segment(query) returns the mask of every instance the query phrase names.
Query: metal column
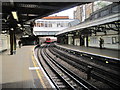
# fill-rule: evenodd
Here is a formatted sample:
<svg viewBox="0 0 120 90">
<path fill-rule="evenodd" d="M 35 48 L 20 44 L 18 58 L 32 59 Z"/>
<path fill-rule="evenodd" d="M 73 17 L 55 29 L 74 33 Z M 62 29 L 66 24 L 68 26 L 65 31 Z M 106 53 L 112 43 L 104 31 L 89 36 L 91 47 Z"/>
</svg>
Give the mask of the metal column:
<svg viewBox="0 0 120 90">
<path fill-rule="evenodd" d="M 13 55 L 13 30 L 10 30 L 10 55 Z"/>
<path fill-rule="evenodd" d="M 88 47 L 88 36 L 86 36 L 86 47 Z"/>
<path fill-rule="evenodd" d="M 16 51 L 16 38 L 14 30 L 12 30 L 14 29 L 10 30 L 10 55 L 13 55 Z"/>
</svg>

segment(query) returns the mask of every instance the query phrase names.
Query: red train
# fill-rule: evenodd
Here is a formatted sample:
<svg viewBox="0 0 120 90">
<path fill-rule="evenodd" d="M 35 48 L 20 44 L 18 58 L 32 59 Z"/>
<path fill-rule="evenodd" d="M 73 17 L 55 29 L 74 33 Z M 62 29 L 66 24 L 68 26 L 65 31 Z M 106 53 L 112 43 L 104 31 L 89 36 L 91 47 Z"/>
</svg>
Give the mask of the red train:
<svg viewBox="0 0 120 90">
<path fill-rule="evenodd" d="M 57 39 L 47 38 L 46 37 L 45 43 L 49 44 L 57 41 Z"/>
<path fill-rule="evenodd" d="M 45 44 L 46 43 L 51 43 L 52 42 L 50 38 L 46 38 Z"/>
</svg>

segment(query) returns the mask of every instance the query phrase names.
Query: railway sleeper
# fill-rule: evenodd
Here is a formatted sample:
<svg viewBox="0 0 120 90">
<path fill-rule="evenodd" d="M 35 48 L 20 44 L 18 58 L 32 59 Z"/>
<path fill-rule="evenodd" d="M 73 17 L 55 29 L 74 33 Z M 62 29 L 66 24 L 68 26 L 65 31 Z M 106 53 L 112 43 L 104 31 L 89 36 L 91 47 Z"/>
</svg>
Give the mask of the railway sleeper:
<svg viewBox="0 0 120 90">
<path fill-rule="evenodd" d="M 120 84 L 116 83 L 115 81 L 111 80 L 108 78 L 104 76 L 99 74 L 100 73 L 95 74 L 97 73 L 91 73 L 91 75 L 93 78 L 103 82 L 108 84 L 109 85 L 113 88 L 120 88 Z"/>
<path fill-rule="evenodd" d="M 65 85 L 61 85 L 61 86 L 58 87 L 62 89 L 67 89 Z"/>
<path fill-rule="evenodd" d="M 99 78 L 98 76 L 97 80 Z M 93 75 L 93 77 L 94 77 L 94 76 Z"/>
<path fill-rule="evenodd" d="M 58 55 L 56 56 L 63 60 L 72 65 L 73 66 L 78 68 L 79 66 L 79 69 L 83 71 L 84 73 L 85 69 L 88 69 L 86 67 L 87 67 L 85 63 L 84 65 L 85 67 L 83 67 L 83 63 L 81 61 L 81 64 L 79 64 L 69 59 L 62 56 L 60 56 L 60 54 L 55 53 L 51 51 L 53 53 L 55 54 L 53 55 Z M 77 64 L 79 65 L 74 65 Z"/>
<path fill-rule="evenodd" d="M 58 77 L 52 77 L 52 79 L 58 79 Z"/>
<path fill-rule="evenodd" d="M 54 79 L 55 82 L 61 82 L 61 80 L 57 78 L 58 79 Z"/>
<path fill-rule="evenodd" d="M 63 77 L 65 80 L 70 81 L 71 79 L 67 77 Z"/>
<path fill-rule="evenodd" d="M 76 55 L 72 52 L 74 52 L 78 55 L 75 56 L 79 56 L 81 54 L 85 55 L 85 57 L 91 58 L 91 56 L 95 58 L 93 59 L 97 59 L 97 61 L 102 61 L 100 62 L 106 63 L 106 60 L 109 61 L 109 64 L 119 67 L 120 63 L 120 61 L 113 60 L 108 58 L 106 58 L 99 56 L 95 56 L 90 54 L 82 53 L 84 52 L 71 51 L 68 49 L 65 50 L 70 54 Z M 61 50 L 63 49 L 59 49 L 58 46 L 53 47 L 56 48 L 60 50 Z"/>
<path fill-rule="evenodd" d="M 59 87 L 64 85 L 65 87 L 64 83 L 60 82 L 56 82 Z"/>
<path fill-rule="evenodd" d="M 85 66 L 90 66 L 88 65 L 90 64 L 86 65 L 86 63 L 80 62 L 78 62 L 79 60 L 76 61 L 75 58 L 73 58 L 74 60 L 75 61 Z M 67 58 L 72 59 L 72 57 L 68 56 L 67 57 Z M 64 53 L 59 53 L 60 55 L 62 54 Z M 98 68 L 96 71 L 98 71 L 99 72 Z M 64 60 L 66 59 L 62 58 L 60 59 L 64 59 Z M 111 76 L 112 72 L 111 74 L 108 76 Z M 102 70 L 99 71 L 103 72 Z M 65 56 L 65 55 L 66 54 L 62 55 Z M 114 76 L 113 74 L 112 76 Z M 62 56 L 60 56 L 60 57 L 61 57 Z M 95 66 L 95 68 L 96 68 L 96 67 Z M 107 74 L 108 74 L 108 73 L 107 72 Z"/>
<path fill-rule="evenodd" d="M 69 85 L 70 84 L 63 79 L 64 78 L 59 75 L 59 71 L 58 73 L 53 66 L 49 64 L 48 64 L 47 60 L 46 62 L 56 73 L 62 80 L 64 80 L 65 84 L 70 87 L 67 88 L 73 88 L 73 87 Z M 42 52 L 45 54 L 42 55 L 44 58 L 44 60 L 48 59 L 49 59 L 45 53 L 44 51 Z M 44 55 L 45 56 L 43 56 L 43 55 Z M 49 61 L 50 60 L 48 60 L 48 61 Z M 60 83 L 61 85 L 61 82 Z"/>
</svg>

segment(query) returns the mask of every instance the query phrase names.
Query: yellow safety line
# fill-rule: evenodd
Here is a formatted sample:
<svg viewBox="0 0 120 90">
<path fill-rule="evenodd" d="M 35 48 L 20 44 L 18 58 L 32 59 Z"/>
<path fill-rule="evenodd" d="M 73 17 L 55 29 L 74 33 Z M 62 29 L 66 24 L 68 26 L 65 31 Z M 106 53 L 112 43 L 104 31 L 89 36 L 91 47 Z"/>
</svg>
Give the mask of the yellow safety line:
<svg viewBox="0 0 120 90">
<path fill-rule="evenodd" d="M 41 75 L 40 74 L 38 70 L 40 69 L 36 69 L 37 74 L 40 80 L 43 87 L 44 88 L 46 88 L 46 85 L 45 85 Z M 32 60 L 35 68 L 36 67 L 37 67 L 34 60 L 35 60 L 33 56 L 32 55 Z"/>
</svg>

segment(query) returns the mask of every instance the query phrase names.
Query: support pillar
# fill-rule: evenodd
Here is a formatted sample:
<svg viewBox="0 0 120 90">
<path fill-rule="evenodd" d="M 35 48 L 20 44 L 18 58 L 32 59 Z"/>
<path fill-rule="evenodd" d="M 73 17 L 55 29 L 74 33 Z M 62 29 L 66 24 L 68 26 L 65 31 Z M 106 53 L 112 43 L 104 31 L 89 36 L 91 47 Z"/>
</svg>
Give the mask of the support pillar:
<svg viewBox="0 0 120 90">
<path fill-rule="evenodd" d="M 61 44 L 64 44 L 64 36 L 62 34 L 61 39 Z"/>
<path fill-rule="evenodd" d="M 13 30 L 10 30 L 10 55 L 13 55 Z"/>
<path fill-rule="evenodd" d="M 15 55 L 16 51 L 16 39 L 15 32 L 13 32 L 13 44 L 14 48 L 13 46 L 14 53 Z"/>
<path fill-rule="evenodd" d="M 80 34 L 80 46 L 82 46 L 82 38 Z"/>
<path fill-rule="evenodd" d="M 10 55 L 13 55 L 16 51 L 16 38 L 14 30 L 10 30 Z"/>
<path fill-rule="evenodd" d="M 63 44 L 65 44 L 65 36 L 63 34 Z"/>
<path fill-rule="evenodd" d="M 84 36 L 80 35 L 80 46 L 84 46 Z"/>
<path fill-rule="evenodd" d="M 73 39 L 73 45 L 76 45 L 74 44 L 75 40 L 75 35 L 74 32 L 72 37 Z"/>
<path fill-rule="evenodd" d="M 66 39 L 64 41 L 66 42 L 63 44 L 68 44 L 68 36 L 66 34 L 64 39 Z"/>
<path fill-rule="evenodd" d="M 57 37 L 57 43 L 61 42 L 60 41 L 60 39 L 58 35 Z"/>
<path fill-rule="evenodd" d="M 68 34 L 66 37 L 66 44 L 68 44 Z"/>
<path fill-rule="evenodd" d="M 88 47 L 88 36 L 86 36 L 86 47 Z"/>
</svg>

